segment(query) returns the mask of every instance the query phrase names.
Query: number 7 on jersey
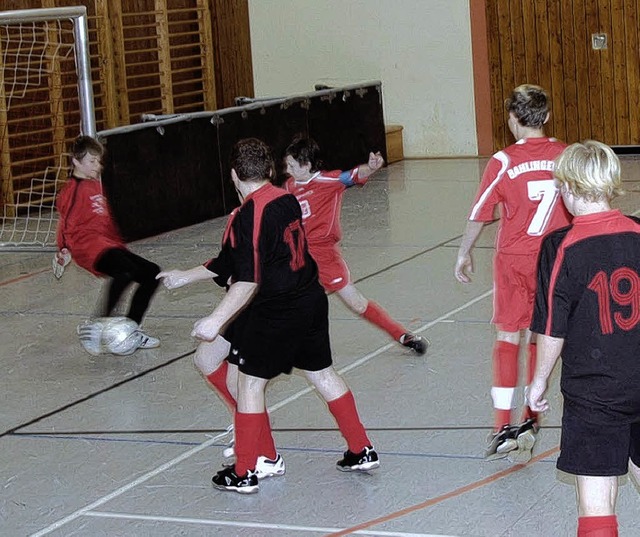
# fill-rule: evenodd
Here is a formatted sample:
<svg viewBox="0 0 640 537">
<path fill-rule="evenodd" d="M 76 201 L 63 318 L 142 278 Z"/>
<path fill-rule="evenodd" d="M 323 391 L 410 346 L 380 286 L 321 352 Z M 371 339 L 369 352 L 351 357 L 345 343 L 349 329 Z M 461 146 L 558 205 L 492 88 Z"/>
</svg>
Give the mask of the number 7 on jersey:
<svg viewBox="0 0 640 537">
<path fill-rule="evenodd" d="M 527 182 L 527 188 L 528 198 L 533 201 L 540 201 L 537 207 L 533 218 L 527 230 L 527 234 L 533 236 L 539 236 L 543 234 L 545 230 L 559 194 L 558 190 L 553 179 L 546 180 L 536 180 Z"/>
</svg>

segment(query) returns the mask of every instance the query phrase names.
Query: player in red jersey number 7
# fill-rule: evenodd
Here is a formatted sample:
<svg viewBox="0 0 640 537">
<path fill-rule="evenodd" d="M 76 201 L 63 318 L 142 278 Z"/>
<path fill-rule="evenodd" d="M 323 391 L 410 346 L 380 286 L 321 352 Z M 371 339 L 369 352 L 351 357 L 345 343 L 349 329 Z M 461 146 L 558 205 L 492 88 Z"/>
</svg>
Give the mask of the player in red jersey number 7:
<svg viewBox="0 0 640 537">
<path fill-rule="evenodd" d="M 342 237 L 340 222 L 342 199 L 346 189 L 356 185 L 363 186 L 370 176 L 384 165 L 384 161 L 380 153 L 370 153 L 368 162 L 347 171 L 322 171 L 319 146 L 313 139 L 300 137 L 295 139 L 285 151 L 286 172 L 290 176 L 284 185 L 285 189 L 296 196 L 302 208 L 303 222 L 310 252 L 318 266 L 320 283 L 327 292 L 335 292 L 349 309 L 386 332 L 396 341 L 420 355 L 425 354 L 429 343 L 426 338 L 413 334 L 392 318 L 381 306 L 365 297 L 351 281 L 349 270 L 339 248 L 339 242 Z"/>
<path fill-rule="evenodd" d="M 488 442 L 485 455 L 490 460 L 509 456 L 513 462 L 524 463 L 530 459 L 538 427 L 535 413 L 525 407 L 521 425 L 511 425 L 513 399 L 518 380 L 518 359 L 520 344 L 524 343 L 528 359 L 527 382 L 531 380 L 535 366 L 536 346 L 529 329 L 533 307 L 536 280 L 535 271 L 540 244 L 546 234 L 569 223 L 570 217 L 563 205 L 553 179 L 554 160 L 564 151 L 565 144 L 545 135 L 544 126 L 549 118 L 548 96 L 543 89 L 534 85 L 523 85 L 514 89 L 504 104 L 509 115 L 508 126 L 516 142 L 493 155 L 486 167 L 472 207 L 458 253 L 454 271 L 455 278 L 462 283 L 469 283 L 473 267 L 471 251 L 485 224 L 493 220 L 496 207 L 501 209 L 493 271 L 494 289 L 494 310 L 492 322 L 498 328 L 493 351 L 493 385 L 491 392 L 494 410 L 494 431 Z"/>
</svg>

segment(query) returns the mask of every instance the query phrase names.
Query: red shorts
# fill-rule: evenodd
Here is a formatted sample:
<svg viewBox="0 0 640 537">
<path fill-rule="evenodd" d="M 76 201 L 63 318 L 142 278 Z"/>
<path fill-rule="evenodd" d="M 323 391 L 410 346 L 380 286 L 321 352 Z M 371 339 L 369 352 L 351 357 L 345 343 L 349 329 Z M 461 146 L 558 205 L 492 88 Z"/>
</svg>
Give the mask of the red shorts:
<svg viewBox="0 0 640 537">
<path fill-rule="evenodd" d="M 338 291 L 344 288 L 350 281 L 350 273 L 347 264 L 343 259 L 341 253 L 337 244 L 325 246 L 311 245 L 310 243 L 309 248 L 311 254 L 318 266 L 319 276 L 319 280 L 325 291 L 330 292 Z"/>
<path fill-rule="evenodd" d="M 497 253 L 494 258 L 494 294 L 493 303 L 494 310 L 492 322 L 500 330 L 512 332 L 530 328 L 533 310 L 533 305 L 537 281 L 537 266 L 538 254 L 532 255 L 518 255 Z"/>
</svg>

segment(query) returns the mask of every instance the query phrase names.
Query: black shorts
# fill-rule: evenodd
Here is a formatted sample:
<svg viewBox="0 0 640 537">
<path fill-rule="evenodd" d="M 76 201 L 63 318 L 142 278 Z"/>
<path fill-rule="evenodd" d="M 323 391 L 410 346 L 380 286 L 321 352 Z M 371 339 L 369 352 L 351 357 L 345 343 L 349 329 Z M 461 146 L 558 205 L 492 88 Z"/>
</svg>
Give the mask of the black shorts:
<svg viewBox="0 0 640 537">
<path fill-rule="evenodd" d="M 332 365 L 329 334 L 328 311 L 328 301 L 324 290 L 316 280 L 305 292 L 294 298 L 272 302 L 252 304 L 246 311 L 246 315 L 234 322 L 234 337 L 231 354 L 237 351 L 239 370 L 248 375 L 265 379 L 272 379 L 283 373 L 289 374 L 294 367 L 306 371 L 319 371 Z"/>
<path fill-rule="evenodd" d="M 229 354 L 226 359 L 229 363 L 238 366 L 239 362 L 238 346 L 240 341 L 243 324 L 243 321 L 248 314 L 248 309 L 244 309 L 232 322 L 228 324 L 221 335 L 230 343 L 230 349 Z"/>
<path fill-rule="evenodd" d="M 636 465 L 640 466 L 640 419 L 633 423 L 625 423 L 613 422 L 606 424 L 588 422 L 576 415 L 569 407 L 565 405 L 562 419 L 561 452 L 557 462 L 557 468 L 570 474 L 584 476 L 618 476 L 627 474 L 629 458 Z"/>
</svg>

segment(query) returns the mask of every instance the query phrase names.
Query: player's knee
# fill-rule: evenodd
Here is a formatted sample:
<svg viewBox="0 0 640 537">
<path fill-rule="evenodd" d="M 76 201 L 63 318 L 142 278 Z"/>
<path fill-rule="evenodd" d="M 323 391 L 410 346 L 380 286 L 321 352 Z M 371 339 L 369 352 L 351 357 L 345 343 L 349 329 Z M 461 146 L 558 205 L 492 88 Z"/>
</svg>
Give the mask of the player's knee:
<svg viewBox="0 0 640 537">
<path fill-rule="evenodd" d="M 351 308 L 353 312 L 360 316 L 364 315 L 367 309 L 368 303 L 366 302 L 362 303 L 358 302 L 358 303 L 353 305 Z"/>
<path fill-rule="evenodd" d="M 209 373 L 206 369 L 206 364 L 203 356 L 203 352 L 199 352 L 199 346 L 194 355 L 193 360 L 194 365 L 201 373 L 205 375 Z"/>
<path fill-rule="evenodd" d="M 369 302 L 366 298 L 356 291 L 349 291 L 346 287 L 343 292 L 339 292 L 339 296 L 340 296 L 342 300 L 352 312 L 360 316 L 364 314 L 368 306 Z"/>
<path fill-rule="evenodd" d="M 314 386 L 323 398 L 327 401 L 333 400 L 344 394 L 348 389 L 345 382 L 332 366 L 331 366 L 322 370 L 310 372 L 310 371 L 305 372 L 307 378 Z"/>
<path fill-rule="evenodd" d="M 617 496 L 617 477 L 607 476 L 600 477 L 590 476 L 577 476 L 578 502 L 579 512 L 581 516 L 607 516 L 615 513 L 615 504 Z"/>
</svg>

